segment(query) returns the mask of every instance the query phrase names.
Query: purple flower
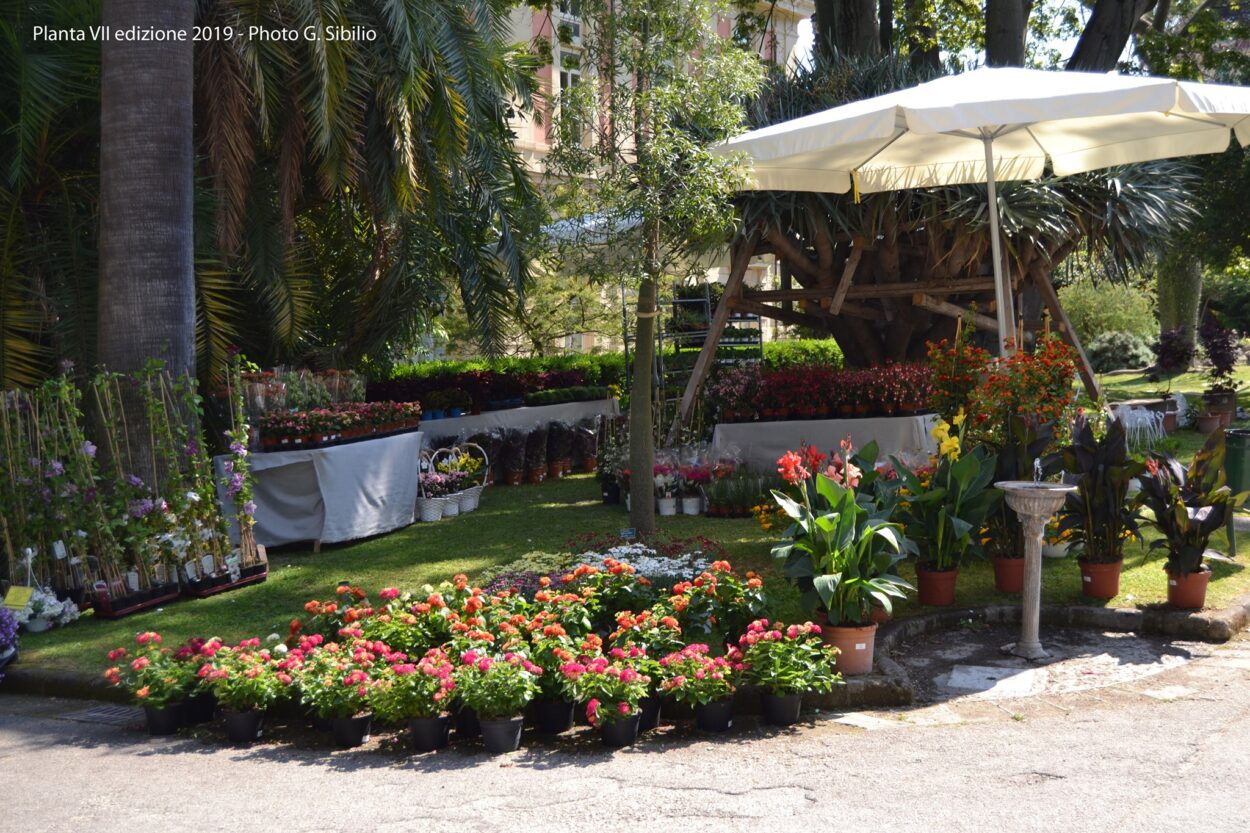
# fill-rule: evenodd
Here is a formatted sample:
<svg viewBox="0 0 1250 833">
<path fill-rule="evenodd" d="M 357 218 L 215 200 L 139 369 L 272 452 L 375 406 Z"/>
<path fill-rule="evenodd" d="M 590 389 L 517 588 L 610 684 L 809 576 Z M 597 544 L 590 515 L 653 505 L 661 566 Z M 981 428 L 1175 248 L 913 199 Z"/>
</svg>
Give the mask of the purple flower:
<svg viewBox="0 0 1250 833">
<path fill-rule="evenodd" d="M 184 450 L 187 456 L 197 456 L 200 452 L 200 447 L 197 441 L 192 439 L 187 442 Z"/>
<path fill-rule="evenodd" d="M 28 458 L 28 463 L 31 468 L 37 469 L 41 467 L 41 462 L 39 458 L 35 457 Z"/>
<path fill-rule="evenodd" d="M 250 517 L 254 516 L 256 509 L 255 501 L 249 500 L 243 504 L 242 511 Z"/>
<path fill-rule="evenodd" d="M 96 497 L 96 489 L 93 487 L 88 487 L 83 490 L 83 499 L 85 503 L 92 503 Z"/>
<path fill-rule="evenodd" d="M 227 487 L 227 494 L 232 497 L 236 495 L 242 490 L 244 483 L 244 478 L 243 474 L 239 472 L 234 472 L 231 477 Z"/>
<path fill-rule="evenodd" d="M 59 476 L 65 473 L 64 465 L 60 461 L 54 460 L 49 463 L 49 466 L 45 476 L 49 477 Z"/>
<path fill-rule="evenodd" d="M 231 452 L 237 456 L 246 457 L 248 453 L 247 448 L 240 442 L 236 440 L 230 444 L 229 448 Z"/>
<path fill-rule="evenodd" d="M 222 464 L 223 471 L 227 473 L 233 472 L 234 466 L 233 461 L 229 460 L 225 460 Z"/>
<path fill-rule="evenodd" d="M 82 443 L 81 450 L 83 454 L 90 458 L 95 458 L 97 451 L 97 447 L 91 441 L 87 440 Z"/>
<path fill-rule="evenodd" d="M 129 502 L 128 507 L 129 513 L 132 518 L 140 519 L 151 513 L 155 507 L 154 502 L 148 498 L 144 498 L 140 500 L 133 500 Z"/>
<path fill-rule="evenodd" d="M 134 487 L 141 487 L 145 484 L 142 479 L 132 474 L 127 474 L 126 479 L 128 484 Z"/>
</svg>

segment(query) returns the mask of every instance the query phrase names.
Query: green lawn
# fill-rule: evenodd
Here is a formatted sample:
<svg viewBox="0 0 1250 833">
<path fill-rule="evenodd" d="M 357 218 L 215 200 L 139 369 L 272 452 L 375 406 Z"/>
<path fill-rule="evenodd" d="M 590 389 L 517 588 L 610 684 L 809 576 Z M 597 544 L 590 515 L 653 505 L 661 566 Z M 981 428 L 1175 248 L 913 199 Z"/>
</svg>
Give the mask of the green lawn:
<svg viewBox="0 0 1250 833">
<path fill-rule="evenodd" d="M 1102 374 L 1098 378 L 1108 401 L 1118 401 L 1128 399 L 1155 397 L 1177 392 L 1185 394 L 1191 401 L 1200 396 L 1207 385 L 1205 375 L 1200 372 L 1190 372 L 1164 377 L 1158 380 L 1150 380 L 1143 371 Z M 1250 365 L 1241 365 L 1234 371 L 1234 379 L 1239 391 L 1239 402 L 1244 407 L 1250 403 Z"/>
<path fill-rule="evenodd" d="M 23 637 L 22 665 L 95 672 L 102 668 L 106 650 L 128 641 L 137 631 L 158 630 L 174 643 L 195 635 L 219 636 L 227 640 L 284 631 L 290 619 L 301 614 L 305 600 L 328 597 L 341 579 L 375 590 L 388 585 L 413 587 L 446 579 L 461 571 L 473 577 L 486 568 L 506 563 L 530 551 L 565 552 L 571 538 L 584 532 L 616 533 L 629 522 L 622 508 L 601 505 L 595 480 L 585 475 L 535 486 L 488 489 L 479 512 L 433 524 L 418 524 L 390 535 L 325 549 L 320 554 L 293 548 L 271 554 L 271 574 L 268 582 L 203 600 L 178 602 L 163 609 L 113 622 L 97 621 L 88 616 L 68 628 Z M 777 615 L 790 620 L 799 615 L 796 594 L 785 585 L 769 559 L 770 540 L 753 521 L 681 517 L 661 519 L 663 533 L 673 537 L 705 536 L 723 544 L 736 568 L 761 570 L 775 597 Z M 1150 553 L 1130 545 L 1122 582 L 1122 595 L 1110 603 L 1115 607 L 1163 602 L 1166 592 L 1161 552 Z M 983 561 L 965 565 L 959 578 L 957 603 L 962 607 L 1011 602 L 1019 598 L 995 593 L 991 566 Z M 1045 562 L 1044 597 L 1047 602 L 1084 603 L 1075 562 L 1065 559 Z M 1216 608 L 1250 591 L 1250 574 L 1242 565 L 1217 563 L 1207 602 Z M 919 610 L 914 598 L 901 607 L 902 616 Z M 1223 549 L 1226 543 L 1222 532 L 1213 538 L 1212 547 Z M 910 565 L 904 565 L 904 575 L 914 577 Z"/>
</svg>

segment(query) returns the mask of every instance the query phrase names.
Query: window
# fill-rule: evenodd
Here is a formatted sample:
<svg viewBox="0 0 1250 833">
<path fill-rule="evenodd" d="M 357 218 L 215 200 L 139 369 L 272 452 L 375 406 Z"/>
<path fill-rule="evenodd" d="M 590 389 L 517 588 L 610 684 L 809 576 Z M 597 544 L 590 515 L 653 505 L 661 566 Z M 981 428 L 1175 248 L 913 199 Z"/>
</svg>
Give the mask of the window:
<svg viewBox="0 0 1250 833">
<path fill-rule="evenodd" d="M 559 64 L 560 68 L 559 77 L 561 91 L 570 89 L 579 85 L 581 81 L 581 57 L 577 52 L 561 51 Z"/>
<path fill-rule="evenodd" d="M 580 41 L 581 35 L 580 8 L 579 0 L 560 0 L 559 7 L 562 24 L 566 29 L 569 42 L 576 43 Z"/>
</svg>

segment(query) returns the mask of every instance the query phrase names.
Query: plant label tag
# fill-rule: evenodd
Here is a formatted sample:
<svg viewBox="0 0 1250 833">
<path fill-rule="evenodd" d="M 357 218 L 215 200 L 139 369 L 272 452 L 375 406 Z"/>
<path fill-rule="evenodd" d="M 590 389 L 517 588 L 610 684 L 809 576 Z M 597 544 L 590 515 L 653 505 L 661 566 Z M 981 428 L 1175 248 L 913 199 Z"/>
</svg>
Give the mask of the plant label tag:
<svg viewBox="0 0 1250 833">
<path fill-rule="evenodd" d="M 99 580 L 93 584 L 93 590 L 97 593 L 107 594 L 109 589 L 107 581 Z"/>
<path fill-rule="evenodd" d="M 211 575 L 214 569 L 214 562 L 211 555 L 206 555 L 200 558 L 201 569 L 205 575 Z"/>
<path fill-rule="evenodd" d="M 857 651 L 863 651 L 867 649 L 867 643 L 855 643 L 854 649 Z"/>
<path fill-rule="evenodd" d="M 4 597 L 3 606 L 11 610 L 22 611 L 26 609 L 30 602 L 33 592 L 33 587 L 19 586 L 12 586 Z"/>
<path fill-rule="evenodd" d="M 619 537 L 623 540 L 633 540 L 637 538 L 637 533 L 635 528 L 629 527 L 631 528 L 622 528 L 619 533 Z"/>
<path fill-rule="evenodd" d="M 139 589 L 139 574 L 135 571 L 128 571 L 125 577 L 127 587 L 133 592 L 137 592 Z"/>
<path fill-rule="evenodd" d="M 81 565 L 81 558 L 76 556 L 69 559 L 69 564 L 74 566 Z"/>
<path fill-rule="evenodd" d="M 1084 575 L 1086 576 L 1082 576 L 1082 581 L 1085 583 L 1092 583 L 1092 576 Z"/>
<path fill-rule="evenodd" d="M 188 560 L 184 565 L 185 572 L 189 581 L 195 581 L 199 579 L 198 566 L 195 560 Z"/>
<path fill-rule="evenodd" d="M 1171 586 L 1177 586 L 1177 581 L 1174 579 L 1169 579 L 1168 583 L 1170 587 Z"/>
<path fill-rule="evenodd" d="M 57 560 L 64 560 L 67 556 L 67 551 L 64 542 L 60 540 L 57 540 L 52 543 L 52 548 L 54 555 Z"/>
</svg>

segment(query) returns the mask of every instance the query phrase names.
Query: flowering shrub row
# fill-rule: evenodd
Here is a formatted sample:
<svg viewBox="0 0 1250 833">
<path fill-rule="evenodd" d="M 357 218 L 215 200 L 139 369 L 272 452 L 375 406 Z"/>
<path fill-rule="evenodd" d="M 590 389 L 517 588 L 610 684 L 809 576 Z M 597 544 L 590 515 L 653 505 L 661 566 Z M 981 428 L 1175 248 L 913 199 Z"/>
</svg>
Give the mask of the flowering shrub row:
<svg viewBox="0 0 1250 833">
<path fill-rule="evenodd" d="M 755 365 L 741 365 L 724 370 L 706 386 L 706 396 L 720 421 L 737 422 L 754 420 L 818 419 L 840 416 L 869 416 L 919 412 L 927 409 L 931 385 L 931 372 L 925 364 L 890 364 L 878 367 L 861 369 L 840 369 L 823 366 L 804 366 L 766 371 Z"/>
<path fill-rule="evenodd" d="M 324 444 L 418 427 L 422 408 L 417 402 L 382 402 L 360 403 L 335 403 L 323 408 L 297 412 L 276 411 L 265 414 L 259 421 L 262 441 L 266 449 L 272 450 L 284 446 L 319 443 Z"/>
</svg>

